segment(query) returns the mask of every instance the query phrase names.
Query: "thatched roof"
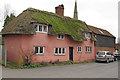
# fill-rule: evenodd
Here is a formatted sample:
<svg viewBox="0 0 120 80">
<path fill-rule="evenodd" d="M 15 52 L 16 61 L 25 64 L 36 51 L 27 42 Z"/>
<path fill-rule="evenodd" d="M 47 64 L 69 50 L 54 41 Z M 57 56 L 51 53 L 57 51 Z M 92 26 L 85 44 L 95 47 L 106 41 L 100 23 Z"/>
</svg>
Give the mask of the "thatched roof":
<svg viewBox="0 0 120 80">
<path fill-rule="evenodd" d="M 112 37 L 116 37 L 114 36 L 109 32 L 106 30 L 99 28 L 89 25 L 88 24 L 88 28 L 93 32 L 96 34 L 104 35 Z"/>
<path fill-rule="evenodd" d="M 20 14 L 20 15 L 15 18 L 10 22 L 9 21 L 8 25 L 6 25 L 2 31 L 2 34 L 6 35 L 9 34 L 34 34 L 36 33 L 31 23 L 31 22 L 35 21 L 38 22 L 52 25 L 52 29 L 49 33 L 49 34 L 54 35 L 61 33 L 63 34 L 67 34 L 69 35 L 75 40 L 81 41 L 86 40 L 86 39 L 82 32 L 85 31 L 89 31 L 89 30 L 86 26 L 82 21 L 78 20 L 68 17 L 61 17 L 58 15 L 54 13 L 38 10 L 39 9 L 37 9 L 29 8 L 27 9 Z"/>
</svg>

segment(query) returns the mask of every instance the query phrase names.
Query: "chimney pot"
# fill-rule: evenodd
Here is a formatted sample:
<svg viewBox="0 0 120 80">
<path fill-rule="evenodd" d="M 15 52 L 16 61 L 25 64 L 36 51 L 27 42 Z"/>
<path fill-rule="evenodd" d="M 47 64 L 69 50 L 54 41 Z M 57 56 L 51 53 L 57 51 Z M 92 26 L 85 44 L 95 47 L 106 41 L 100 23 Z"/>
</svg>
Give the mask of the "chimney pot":
<svg viewBox="0 0 120 80">
<path fill-rule="evenodd" d="M 57 13 L 58 15 L 63 17 L 64 15 L 64 5 L 62 4 L 60 5 L 56 7 L 55 8 L 56 15 Z"/>
</svg>

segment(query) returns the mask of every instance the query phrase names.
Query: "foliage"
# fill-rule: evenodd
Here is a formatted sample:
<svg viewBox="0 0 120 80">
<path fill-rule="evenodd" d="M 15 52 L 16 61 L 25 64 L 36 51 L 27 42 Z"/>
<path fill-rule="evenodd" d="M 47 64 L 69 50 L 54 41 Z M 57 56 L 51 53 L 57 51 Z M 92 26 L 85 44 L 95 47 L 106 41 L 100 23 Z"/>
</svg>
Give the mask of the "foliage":
<svg viewBox="0 0 120 80">
<path fill-rule="evenodd" d="M 9 68 L 14 69 L 19 69 L 32 68 L 42 67 L 46 66 L 50 66 L 50 65 L 54 66 L 59 65 L 57 66 L 64 65 L 77 64 L 82 64 L 92 62 L 94 61 L 90 61 L 76 62 L 71 61 L 63 62 L 59 62 L 59 58 L 58 60 L 53 63 L 54 62 L 50 63 L 44 62 L 33 64 L 27 65 L 19 66 L 15 63 L 10 63 L 8 66 Z"/>
<path fill-rule="evenodd" d="M 4 21 L 4 25 L 3 28 L 5 26 L 16 17 L 15 16 L 12 12 L 9 17 L 9 15 L 7 15 L 5 20 Z"/>
<path fill-rule="evenodd" d="M 73 61 L 69 60 L 71 61 L 67 61 L 66 64 L 73 64 Z"/>
</svg>

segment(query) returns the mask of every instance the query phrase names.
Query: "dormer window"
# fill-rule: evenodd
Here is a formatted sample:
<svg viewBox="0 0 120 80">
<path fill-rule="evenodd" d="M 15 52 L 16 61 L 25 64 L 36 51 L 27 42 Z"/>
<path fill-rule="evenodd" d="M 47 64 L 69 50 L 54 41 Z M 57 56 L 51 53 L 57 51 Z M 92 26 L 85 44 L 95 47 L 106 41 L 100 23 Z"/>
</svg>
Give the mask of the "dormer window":
<svg viewBox="0 0 120 80">
<path fill-rule="evenodd" d="M 60 34 L 58 34 L 57 39 L 64 39 L 64 35 Z"/>
<path fill-rule="evenodd" d="M 47 33 L 48 31 L 48 26 L 46 25 L 45 25 L 38 24 L 34 25 L 34 28 L 36 32 Z"/>
<path fill-rule="evenodd" d="M 99 32 L 103 34 L 104 34 L 104 32 L 98 29 Z"/>
<path fill-rule="evenodd" d="M 89 33 L 85 33 L 85 37 L 88 39 L 92 38 L 91 37 L 91 34 Z"/>
</svg>

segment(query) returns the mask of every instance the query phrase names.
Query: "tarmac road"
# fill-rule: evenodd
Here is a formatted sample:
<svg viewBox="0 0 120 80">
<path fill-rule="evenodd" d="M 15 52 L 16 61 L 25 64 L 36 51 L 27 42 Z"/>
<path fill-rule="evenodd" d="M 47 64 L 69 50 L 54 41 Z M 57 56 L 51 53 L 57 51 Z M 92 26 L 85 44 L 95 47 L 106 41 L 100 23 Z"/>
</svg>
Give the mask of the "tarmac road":
<svg viewBox="0 0 120 80">
<path fill-rule="evenodd" d="M 94 62 L 90 63 L 78 64 L 69 65 L 59 66 L 51 66 L 39 68 L 27 69 L 16 69 L 2 68 L 2 77 L 5 78 L 118 78 L 118 60 L 117 62 L 113 62 L 106 64 L 108 63 L 96 63 Z"/>
</svg>

